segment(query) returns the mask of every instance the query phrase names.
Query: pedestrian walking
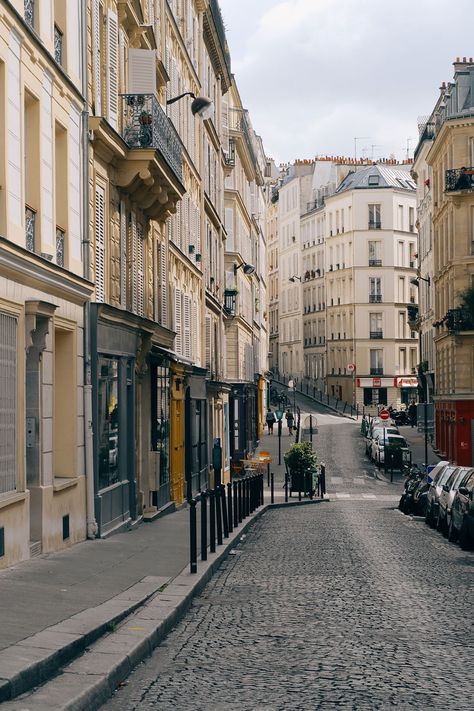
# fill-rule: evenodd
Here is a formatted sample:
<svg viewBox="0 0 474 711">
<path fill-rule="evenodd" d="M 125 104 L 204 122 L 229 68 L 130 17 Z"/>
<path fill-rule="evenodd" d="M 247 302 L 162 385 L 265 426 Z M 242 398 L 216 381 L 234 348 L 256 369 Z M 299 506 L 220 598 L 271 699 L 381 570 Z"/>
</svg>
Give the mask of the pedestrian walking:
<svg viewBox="0 0 474 711">
<path fill-rule="evenodd" d="M 269 408 L 266 414 L 266 423 L 268 428 L 268 432 L 269 434 L 273 434 L 273 426 L 276 421 L 276 417 L 274 412 Z"/>
<path fill-rule="evenodd" d="M 289 408 L 288 408 L 285 415 L 289 433 L 290 437 L 293 433 L 294 418 L 293 414 Z"/>
<path fill-rule="evenodd" d="M 417 423 L 417 410 L 415 402 L 411 402 L 408 408 L 408 409 L 407 413 L 411 428 L 413 428 Z"/>
</svg>

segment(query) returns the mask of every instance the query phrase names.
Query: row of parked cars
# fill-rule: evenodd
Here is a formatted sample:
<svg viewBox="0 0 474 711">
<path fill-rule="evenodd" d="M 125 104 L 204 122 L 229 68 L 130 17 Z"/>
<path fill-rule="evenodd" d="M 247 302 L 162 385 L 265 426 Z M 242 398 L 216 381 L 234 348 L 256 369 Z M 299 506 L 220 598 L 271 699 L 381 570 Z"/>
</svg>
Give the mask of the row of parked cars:
<svg viewBox="0 0 474 711">
<path fill-rule="evenodd" d="M 401 435 L 397 425 L 385 423 L 375 416 L 367 426 L 365 434 L 365 454 L 378 466 L 382 466 L 385 461 L 385 452 L 388 447 L 392 450 L 403 448 L 408 448 L 408 444 L 405 438 Z"/>
<path fill-rule="evenodd" d="M 430 471 L 423 472 L 413 466 L 405 485 L 405 489 L 400 500 L 399 508 L 405 513 L 411 513 L 424 516 L 427 524 L 432 527 L 437 529 L 452 542 L 458 541 L 463 549 L 471 549 L 474 544 L 474 467 L 459 466 L 446 461 L 441 461 Z"/>
</svg>

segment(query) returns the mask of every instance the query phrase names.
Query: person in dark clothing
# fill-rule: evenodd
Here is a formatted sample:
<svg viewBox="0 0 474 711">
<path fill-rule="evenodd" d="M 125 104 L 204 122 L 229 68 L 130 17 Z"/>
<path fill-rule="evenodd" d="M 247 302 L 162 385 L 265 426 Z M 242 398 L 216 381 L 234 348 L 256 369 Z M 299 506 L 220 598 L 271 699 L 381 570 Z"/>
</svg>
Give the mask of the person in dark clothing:
<svg viewBox="0 0 474 711">
<path fill-rule="evenodd" d="M 286 420 L 288 428 L 289 433 L 290 437 L 293 433 L 294 418 L 293 414 L 289 408 L 288 409 L 285 415 Z"/>
<path fill-rule="evenodd" d="M 417 410 L 416 405 L 413 401 L 409 406 L 407 412 L 409 421 L 412 428 L 417 424 Z"/>
<path fill-rule="evenodd" d="M 276 417 L 274 412 L 270 409 L 269 408 L 266 414 L 266 423 L 268 428 L 268 432 L 269 434 L 273 434 L 273 426 L 276 420 Z"/>
</svg>

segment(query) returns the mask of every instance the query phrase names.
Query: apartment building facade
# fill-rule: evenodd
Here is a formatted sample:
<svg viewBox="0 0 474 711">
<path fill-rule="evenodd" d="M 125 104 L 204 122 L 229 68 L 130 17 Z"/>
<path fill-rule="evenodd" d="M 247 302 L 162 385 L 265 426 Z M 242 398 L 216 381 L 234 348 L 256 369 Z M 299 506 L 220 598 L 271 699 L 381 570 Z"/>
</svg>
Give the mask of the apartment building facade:
<svg viewBox="0 0 474 711">
<path fill-rule="evenodd" d="M 0 347 L 2 353 L 0 441 L 0 568 L 35 555 L 64 548 L 87 537 L 88 486 L 92 483 L 86 448 L 90 453 L 91 435 L 85 419 L 88 395 L 84 377 L 84 307 L 94 287 L 84 275 L 84 236 L 86 232 L 83 208 L 84 73 L 81 58 L 84 20 L 79 3 L 24 2 L 3 2 L 0 25 Z"/>
</svg>

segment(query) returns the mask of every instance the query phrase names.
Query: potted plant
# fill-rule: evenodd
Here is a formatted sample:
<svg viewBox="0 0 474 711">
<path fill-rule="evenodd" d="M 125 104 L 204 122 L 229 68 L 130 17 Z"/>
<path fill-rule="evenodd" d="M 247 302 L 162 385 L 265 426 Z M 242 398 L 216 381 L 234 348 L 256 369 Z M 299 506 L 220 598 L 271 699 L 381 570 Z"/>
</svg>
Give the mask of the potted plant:
<svg viewBox="0 0 474 711">
<path fill-rule="evenodd" d="M 284 455 L 284 461 L 290 476 L 290 491 L 299 491 L 308 492 L 313 489 L 313 480 L 318 471 L 318 458 L 312 447 L 310 442 L 294 443 Z"/>
</svg>

